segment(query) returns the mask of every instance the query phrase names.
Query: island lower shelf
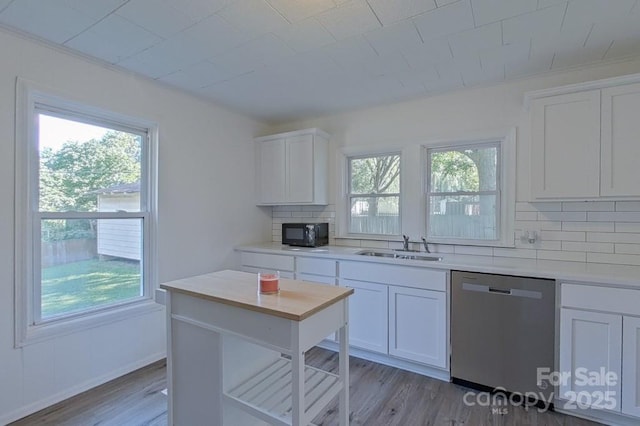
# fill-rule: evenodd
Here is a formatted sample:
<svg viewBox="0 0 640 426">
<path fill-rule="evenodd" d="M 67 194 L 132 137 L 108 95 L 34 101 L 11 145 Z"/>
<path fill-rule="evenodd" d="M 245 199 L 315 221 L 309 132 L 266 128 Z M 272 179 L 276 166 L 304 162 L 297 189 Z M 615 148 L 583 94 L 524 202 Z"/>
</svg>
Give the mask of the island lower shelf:
<svg viewBox="0 0 640 426">
<path fill-rule="evenodd" d="M 265 369 L 229 391 L 224 393 L 224 399 L 229 403 L 248 411 L 255 416 L 271 423 L 275 421 L 280 425 L 292 425 L 292 361 L 286 358 L 280 358 Z M 305 394 L 304 399 L 305 417 L 311 419 L 318 415 L 334 397 L 338 395 L 345 385 L 337 375 L 309 366 L 305 366 Z"/>
</svg>

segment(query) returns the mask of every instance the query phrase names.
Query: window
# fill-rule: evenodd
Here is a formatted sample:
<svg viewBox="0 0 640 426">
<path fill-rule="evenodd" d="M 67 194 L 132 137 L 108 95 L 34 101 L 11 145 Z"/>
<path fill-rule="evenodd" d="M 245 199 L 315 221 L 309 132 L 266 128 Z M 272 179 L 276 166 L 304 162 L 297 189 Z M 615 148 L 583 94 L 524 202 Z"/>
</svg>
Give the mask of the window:
<svg viewBox="0 0 640 426">
<path fill-rule="evenodd" d="M 504 199 L 503 178 L 503 140 L 494 141 L 457 144 L 426 149 L 427 155 L 426 169 L 427 237 L 430 241 L 464 244 L 499 245 L 507 244 L 508 207 Z"/>
<path fill-rule="evenodd" d="M 401 235 L 400 208 L 400 154 L 385 154 L 384 155 L 348 157 L 348 228 L 350 234 L 395 235 Z"/>
<path fill-rule="evenodd" d="M 18 154 L 16 188 L 16 209 L 24 219 L 17 224 L 17 286 L 18 344 L 23 343 L 31 337 L 49 334 L 83 318 L 105 317 L 105 313 L 126 311 L 151 301 L 155 202 L 153 144 L 155 129 L 152 125 L 63 100 L 19 84 L 19 93 L 23 91 L 19 113 L 24 119 L 16 143 Z"/>
</svg>

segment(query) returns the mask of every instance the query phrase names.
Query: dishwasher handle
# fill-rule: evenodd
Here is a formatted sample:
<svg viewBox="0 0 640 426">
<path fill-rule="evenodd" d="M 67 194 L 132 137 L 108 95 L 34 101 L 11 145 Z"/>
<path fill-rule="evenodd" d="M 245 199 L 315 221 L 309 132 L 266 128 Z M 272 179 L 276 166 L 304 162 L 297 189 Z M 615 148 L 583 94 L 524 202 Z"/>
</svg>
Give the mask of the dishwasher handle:
<svg viewBox="0 0 640 426">
<path fill-rule="evenodd" d="M 462 287 L 463 290 L 483 293 L 487 293 L 505 296 L 520 297 L 535 299 L 542 299 L 542 293 L 538 291 L 535 291 L 509 288 L 511 289 L 503 289 L 486 285 L 476 284 L 469 283 L 463 282 Z"/>
</svg>

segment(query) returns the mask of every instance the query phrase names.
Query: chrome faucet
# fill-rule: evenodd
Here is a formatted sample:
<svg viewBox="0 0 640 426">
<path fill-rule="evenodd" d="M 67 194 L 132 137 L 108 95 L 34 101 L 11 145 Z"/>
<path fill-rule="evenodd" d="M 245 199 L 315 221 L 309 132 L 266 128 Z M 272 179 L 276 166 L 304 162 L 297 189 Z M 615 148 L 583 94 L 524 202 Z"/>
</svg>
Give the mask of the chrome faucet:
<svg viewBox="0 0 640 426">
<path fill-rule="evenodd" d="M 408 236 L 403 234 L 403 249 L 404 251 L 408 251 L 409 249 L 409 238 Z"/>
<path fill-rule="evenodd" d="M 431 253 L 428 246 L 428 243 L 425 237 L 421 237 L 423 244 L 425 248 L 425 250 L 427 253 Z"/>
</svg>

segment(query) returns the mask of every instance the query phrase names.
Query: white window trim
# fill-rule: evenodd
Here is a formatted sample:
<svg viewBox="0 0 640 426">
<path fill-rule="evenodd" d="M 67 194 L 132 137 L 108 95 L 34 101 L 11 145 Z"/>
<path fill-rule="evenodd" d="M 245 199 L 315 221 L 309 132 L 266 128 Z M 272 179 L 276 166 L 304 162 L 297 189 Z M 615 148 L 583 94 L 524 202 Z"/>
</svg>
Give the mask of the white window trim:
<svg viewBox="0 0 640 426">
<path fill-rule="evenodd" d="M 461 245 L 511 248 L 515 246 L 514 228 L 516 192 L 516 174 L 515 170 L 516 156 L 516 128 L 511 128 L 505 136 L 490 138 L 443 141 L 423 145 L 422 154 L 424 197 L 423 205 L 424 217 L 424 226 L 426 237 L 429 243 L 456 245 Z M 428 228 L 428 185 L 430 172 L 428 150 L 437 149 L 455 148 L 461 146 L 483 145 L 484 144 L 499 142 L 501 147 L 500 158 L 500 204 L 498 214 L 498 224 L 499 240 L 484 240 L 449 238 L 439 238 L 427 236 Z"/>
<path fill-rule="evenodd" d="M 350 207 L 349 198 L 351 194 L 349 188 L 349 159 L 357 157 L 368 157 L 388 155 L 400 155 L 400 173 L 399 212 L 400 228 L 402 231 L 404 176 L 404 156 L 401 149 L 397 147 L 375 147 L 373 148 L 343 148 L 338 151 L 338 158 L 337 162 L 340 166 L 340 176 L 338 201 L 336 206 L 337 210 L 336 217 L 336 238 L 342 238 L 368 240 L 379 240 L 386 241 L 395 239 L 400 240 L 401 234 L 376 234 L 354 233 L 349 233 Z"/>
<path fill-rule="evenodd" d="M 16 84 L 15 163 L 15 176 L 14 293 L 14 347 L 20 347 L 92 327 L 114 322 L 163 308 L 153 300 L 154 292 L 158 287 L 156 236 L 157 232 L 157 163 L 158 125 L 153 122 L 116 113 L 75 101 L 71 97 L 17 77 Z M 38 163 L 37 143 L 33 129 L 35 106 L 40 103 L 101 119 L 123 124 L 135 128 L 146 128 L 148 136 L 146 162 L 148 173 L 146 182 L 142 182 L 148 209 L 144 222 L 146 235 L 143 245 L 150 261 L 144 262 L 144 296 L 136 300 L 76 314 L 39 324 L 33 324 L 35 295 L 34 290 L 34 240 L 32 221 L 38 218 L 34 209 L 37 204 L 37 194 L 29 189 L 34 187 L 32 171 L 37 169 Z"/>
</svg>

